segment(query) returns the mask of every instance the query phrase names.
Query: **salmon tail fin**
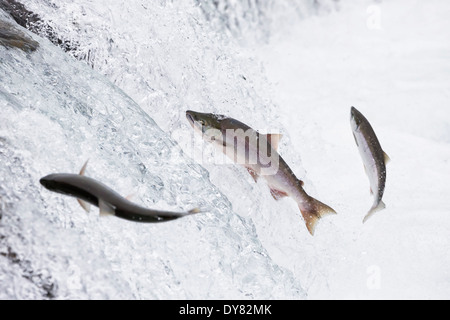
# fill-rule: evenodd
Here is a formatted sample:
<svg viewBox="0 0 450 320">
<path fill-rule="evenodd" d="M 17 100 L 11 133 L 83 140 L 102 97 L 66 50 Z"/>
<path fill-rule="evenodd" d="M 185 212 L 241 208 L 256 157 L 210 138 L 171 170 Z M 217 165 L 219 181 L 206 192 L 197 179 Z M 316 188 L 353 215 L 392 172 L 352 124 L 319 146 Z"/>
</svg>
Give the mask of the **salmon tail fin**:
<svg viewBox="0 0 450 320">
<path fill-rule="evenodd" d="M 386 208 L 386 206 L 384 202 L 382 200 L 378 205 L 371 208 L 371 209 L 365 217 L 363 221 L 363 223 L 365 223 L 377 212 L 382 210 Z"/>
<path fill-rule="evenodd" d="M 203 212 L 198 208 L 194 208 L 196 209 L 193 209 L 187 212 L 190 214 L 193 215 L 193 214 L 197 214 Z"/>
<path fill-rule="evenodd" d="M 309 199 L 306 205 L 303 203 L 299 204 L 299 208 L 305 221 L 307 228 L 311 235 L 314 235 L 316 226 L 320 219 L 326 216 L 336 214 L 335 210 L 323 203 L 309 196 Z"/>
</svg>

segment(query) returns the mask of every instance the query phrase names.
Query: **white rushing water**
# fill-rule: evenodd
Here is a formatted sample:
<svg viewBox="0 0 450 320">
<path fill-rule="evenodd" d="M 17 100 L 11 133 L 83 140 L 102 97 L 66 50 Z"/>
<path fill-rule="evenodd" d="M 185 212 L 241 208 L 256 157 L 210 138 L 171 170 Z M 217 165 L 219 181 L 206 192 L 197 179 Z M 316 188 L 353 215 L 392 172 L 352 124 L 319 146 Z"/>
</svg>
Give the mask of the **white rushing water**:
<svg viewBox="0 0 450 320">
<path fill-rule="evenodd" d="M 77 61 L 47 41 L 33 37 L 40 42 L 40 49 L 31 55 L 15 49 L 0 48 L 1 107 L 0 147 L 1 167 L 1 203 L 2 207 L 0 264 L 2 277 L 0 298 L 271 298 L 275 297 L 304 298 L 304 291 L 290 271 L 280 268 L 273 263 L 258 240 L 252 221 L 236 214 L 226 196 L 210 183 L 207 171 L 187 157 L 168 135 L 162 131 L 146 113 L 122 91 L 85 64 Z M 114 219 L 100 219 L 97 214 L 85 215 L 74 200 L 47 192 L 39 184 L 40 177 L 53 172 L 76 172 L 88 157 L 90 161 L 89 175 L 111 186 L 124 195 L 135 192 L 137 202 L 149 207 L 185 210 L 200 206 L 206 213 L 162 225 L 141 225 Z"/>
<path fill-rule="evenodd" d="M 446 200 L 450 190 L 445 179 L 450 172 L 450 118 L 447 104 L 450 80 L 449 5 L 444 1 L 389 1 L 230 1 L 149 1 L 26 0 L 20 1 L 50 26 L 60 38 L 73 44 L 74 51 L 66 54 L 47 40 L 32 36 L 41 46 L 34 54 L 0 47 L 0 274 L 0 298 L 122 298 L 127 299 L 220 298 L 446 298 L 450 295 L 448 216 L 450 208 Z M 304 179 L 307 192 L 333 207 L 339 214 L 320 222 L 314 238 L 307 231 L 293 200 L 274 201 L 263 181 L 256 185 L 245 170 L 236 166 L 198 159 L 205 148 L 186 121 L 185 110 L 227 114 L 263 131 L 283 133 L 280 152 L 299 178 Z M 88 175 L 109 185 L 123 195 L 135 193 L 134 202 L 149 207 L 184 211 L 200 205 L 205 213 L 161 225 L 142 225 L 82 212 L 75 199 L 48 192 L 39 185 L 39 178 L 52 172 L 77 172 L 86 159 L 90 159 Z M 371 204 L 369 188 L 349 125 L 350 106 L 354 105 L 369 118 L 392 161 L 388 166 L 387 208 L 363 226 L 361 222 Z"/>
<path fill-rule="evenodd" d="M 309 298 L 449 299 L 450 293 L 449 257 L 447 253 L 450 248 L 450 206 L 448 202 L 450 167 L 450 112 L 448 101 L 450 90 L 450 20 L 450 4 L 445 1 L 378 1 L 342 2 L 339 11 L 326 16 L 304 20 L 284 34 L 274 37 L 270 43 L 256 53 L 264 61 L 269 79 L 274 83 L 275 99 L 280 103 L 283 117 L 280 121 L 293 138 L 292 145 L 301 153 L 303 165 L 315 187 L 330 203 L 339 214 L 321 225 L 314 240 L 315 251 L 291 250 L 288 259 L 283 251 L 273 248 L 268 249 L 274 259 L 295 272 L 297 278 L 305 277 Z M 374 200 L 369 192 L 369 183 L 351 133 L 349 120 L 351 106 L 358 108 L 371 122 L 385 151 L 392 160 L 387 166 L 387 184 L 384 199 L 387 209 L 378 213 L 363 226 L 362 220 Z M 296 270 L 299 260 L 314 261 L 312 272 L 305 276 L 305 269 Z M 286 233 L 279 232 L 281 242 L 287 241 Z M 300 230 L 289 235 L 300 240 Z"/>
</svg>

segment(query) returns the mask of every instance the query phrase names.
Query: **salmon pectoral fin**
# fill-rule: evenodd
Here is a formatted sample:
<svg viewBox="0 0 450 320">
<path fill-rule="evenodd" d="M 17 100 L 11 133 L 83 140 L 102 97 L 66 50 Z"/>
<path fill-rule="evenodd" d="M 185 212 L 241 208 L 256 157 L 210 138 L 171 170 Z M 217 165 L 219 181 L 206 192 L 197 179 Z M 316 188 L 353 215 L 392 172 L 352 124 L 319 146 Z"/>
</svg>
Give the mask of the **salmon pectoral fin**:
<svg viewBox="0 0 450 320">
<path fill-rule="evenodd" d="M 385 202 L 381 201 L 380 202 L 377 206 L 373 206 L 366 216 L 365 217 L 363 221 L 363 223 L 365 223 L 377 212 L 382 210 L 386 208 Z"/>
<path fill-rule="evenodd" d="M 90 212 L 90 208 L 91 208 L 90 204 L 80 199 L 77 199 L 78 202 L 83 209 L 88 213 Z"/>
<path fill-rule="evenodd" d="M 115 215 L 115 210 L 113 206 L 106 202 L 100 199 L 99 202 L 100 216 L 104 217 L 105 216 Z"/>
<path fill-rule="evenodd" d="M 249 173 L 252 177 L 256 184 L 258 182 L 259 176 L 254 170 L 250 168 L 246 168 Z"/>
<path fill-rule="evenodd" d="M 278 201 L 286 197 L 288 197 L 288 194 L 282 191 L 281 191 L 274 189 L 271 188 L 270 190 L 271 194 L 276 201 Z"/>
<path fill-rule="evenodd" d="M 311 197 L 310 197 L 306 205 L 304 204 L 299 204 L 299 208 L 305 221 L 306 226 L 311 235 L 314 235 L 316 226 L 320 219 L 326 216 L 336 214 L 335 210 L 319 201 Z"/>
</svg>

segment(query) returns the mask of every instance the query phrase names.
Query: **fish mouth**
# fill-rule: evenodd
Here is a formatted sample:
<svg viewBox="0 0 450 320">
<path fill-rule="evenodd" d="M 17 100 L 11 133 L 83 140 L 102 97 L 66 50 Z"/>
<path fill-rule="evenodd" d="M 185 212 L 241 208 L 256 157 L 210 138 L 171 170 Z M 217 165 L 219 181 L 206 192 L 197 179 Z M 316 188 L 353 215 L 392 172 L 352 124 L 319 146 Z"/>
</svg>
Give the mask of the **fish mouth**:
<svg viewBox="0 0 450 320">
<path fill-rule="evenodd" d="M 195 120 L 190 111 L 187 111 L 186 113 L 186 117 L 188 121 L 189 121 L 192 126 L 194 126 L 195 122 Z"/>
<path fill-rule="evenodd" d="M 198 113 L 193 111 L 186 111 L 186 117 L 193 128 L 198 130 L 203 131 L 205 123 L 204 120 L 202 120 Z"/>
<path fill-rule="evenodd" d="M 356 107 L 355 109 L 355 107 L 351 107 L 351 119 L 355 118 Z"/>
<path fill-rule="evenodd" d="M 40 184 L 46 188 L 46 189 L 50 190 L 54 190 L 55 183 L 53 179 L 52 180 L 52 175 L 51 175 L 44 177 L 40 179 Z"/>
<path fill-rule="evenodd" d="M 40 183 L 42 186 L 47 187 L 47 186 L 49 183 L 49 181 L 47 179 L 43 178 L 41 180 L 40 178 Z"/>
<path fill-rule="evenodd" d="M 360 116 L 360 112 L 354 107 L 352 107 L 351 110 L 351 115 L 350 119 L 352 124 L 352 126 L 355 131 L 358 130 L 361 124 Z"/>
<path fill-rule="evenodd" d="M 351 111 L 350 120 L 352 124 L 353 129 L 356 130 L 359 128 L 359 124 L 357 120 L 357 109 L 353 107 L 352 106 Z"/>
</svg>

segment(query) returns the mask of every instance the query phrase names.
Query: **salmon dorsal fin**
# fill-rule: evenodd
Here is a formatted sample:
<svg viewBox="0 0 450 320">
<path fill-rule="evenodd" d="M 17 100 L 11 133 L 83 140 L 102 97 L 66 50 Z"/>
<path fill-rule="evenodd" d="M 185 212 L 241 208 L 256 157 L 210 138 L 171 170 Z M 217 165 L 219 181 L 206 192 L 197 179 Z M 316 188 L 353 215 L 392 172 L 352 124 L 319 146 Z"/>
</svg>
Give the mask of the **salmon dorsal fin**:
<svg viewBox="0 0 450 320">
<path fill-rule="evenodd" d="M 132 193 L 128 195 L 125 197 L 126 200 L 131 201 L 136 195 L 136 193 Z"/>
<path fill-rule="evenodd" d="M 267 134 L 266 137 L 268 141 L 271 145 L 274 150 L 278 151 L 279 145 L 279 143 L 283 136 L 282 134 Z"/>
<path fill-rule="evenodd" d="M 385 164 L 389 163 L 391 160 L 389 156 L 384 152 L 383 151 L 384 155 Z"/>
<path fill-rule="evenodd" d="M 86 171 L 89 160 L 90 159 L 88 159 L 83 166 L 80 171 L 79 174 L 80 175 L 84 176 Z"/>
</svg>

